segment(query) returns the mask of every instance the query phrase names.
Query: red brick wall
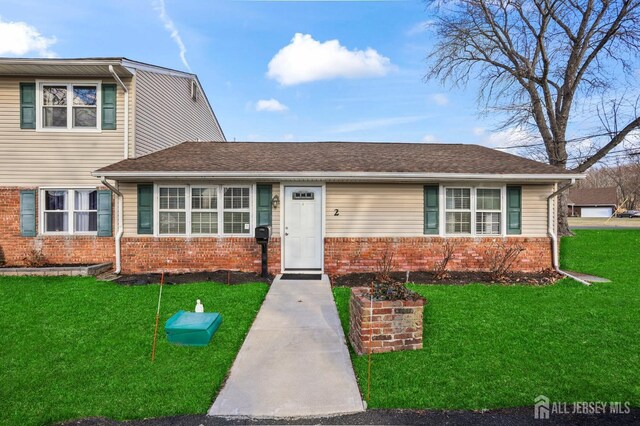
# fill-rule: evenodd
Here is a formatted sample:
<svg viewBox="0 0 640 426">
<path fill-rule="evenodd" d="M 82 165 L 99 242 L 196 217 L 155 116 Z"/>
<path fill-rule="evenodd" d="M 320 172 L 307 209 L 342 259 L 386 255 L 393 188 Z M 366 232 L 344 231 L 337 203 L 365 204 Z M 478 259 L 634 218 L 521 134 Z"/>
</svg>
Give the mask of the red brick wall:
<svg viewBox="0 0 640 426">
<path fill-rule="evenodd" d="M 442 247 L 444 239 L 440 237 L 412 237 L 390 238 L 375 237 L 377 238 L 325 238 L 325 273 L 332 275 L 340 275 L 355 272 L 371 272 L 377 268 L 379 260 L 388 249 L 394 254 L 394 271 L 410 271 L 431 270 L 443 258 Z M 500 238 L 449 238 L 454 247 L 454 255 L 448 266 L 449 270 L 461 271 L 466 270 L 487 270 L 486 256 L 496 242 L 504 240 Z M 550 269 L 552 264 L 551 239 L 544 237 L 535 238 L 517 237 L 505 238 L 506 244 L 519 244 L 526 249 L 518 257 L 512 267 L 512 271 L 533 272 Z"/>
<path fill-rule="evenodd" d="M 0 188 L 0 246 L 4 254 L 4 258 L 7 266 L 22 266 L 26 264 L 25 259 L 33 249 L 40 250 L 49 264 L 86 264 L 91 263 L 114 262 L 114 239 L 106 237 L 84 236 L 50 236 L 24 237 L 20 236 L 20 190 L 29 188 Z"/>
<path fill-rule="evenodd" d="M 252 237 L 227 237 L 223 238 L 209 237 L 188 238 L 174 237 L 124 237 L 122 241 L 122 253 L 121 264 L 123 273 L 196 271 L 226 269 L 257 272 L 261 272 L 261 248 Z M 270 273 L 280 273 L 281 268 L 280 259 L 280 238 L 272 238 L 269 244 L 268 256 Z"/>
<path fill-rule="evenodd" d="M 404 350 L 423 349 L 423 309 L 424 301 L 374 301 L 372 306 L 369 296 L 369 289 L 362 287 L 360 288 L 352 288 L 349 306 L 350 318 L 349 339 L 355 351 L 359 354 L 378 353 Z"/>
</svg>

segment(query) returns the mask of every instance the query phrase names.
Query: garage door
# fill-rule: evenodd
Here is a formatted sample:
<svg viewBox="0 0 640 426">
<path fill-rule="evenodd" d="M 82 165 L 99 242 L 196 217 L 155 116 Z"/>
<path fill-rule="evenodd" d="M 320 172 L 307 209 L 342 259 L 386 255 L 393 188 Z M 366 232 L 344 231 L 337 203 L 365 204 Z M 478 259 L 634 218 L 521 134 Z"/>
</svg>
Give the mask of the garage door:
<svg viewBox="0 0 640 426">
<path fill-rule="evenodd" d="M 595 208 L 582 208 L 581 211 L 581 216 L 584 217 L 607 217 L 611 216 L 612 212 L 612 208 L 610 207 L 599 207 Z"/>
</svg>

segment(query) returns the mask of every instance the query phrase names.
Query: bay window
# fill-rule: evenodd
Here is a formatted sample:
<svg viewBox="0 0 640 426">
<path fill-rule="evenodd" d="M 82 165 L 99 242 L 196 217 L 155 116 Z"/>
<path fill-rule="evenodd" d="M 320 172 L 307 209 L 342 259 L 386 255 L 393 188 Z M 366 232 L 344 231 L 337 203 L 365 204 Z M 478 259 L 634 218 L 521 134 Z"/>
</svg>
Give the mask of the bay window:
<svg viewBox="0 0 640 426">
<path fill-rule="evenodd" d="M 95 234 L 97 231 L 97 190 L 91 189 L 79 189 L 75 190 L 61 189 L 48 189 L 42 191 L 41 203 L 43 207 L 41 210 L 42 214 L 41 219 L 42 227 L 42 231 L 47 234 L 51 233 L 64 234 Z"/>
</svg>

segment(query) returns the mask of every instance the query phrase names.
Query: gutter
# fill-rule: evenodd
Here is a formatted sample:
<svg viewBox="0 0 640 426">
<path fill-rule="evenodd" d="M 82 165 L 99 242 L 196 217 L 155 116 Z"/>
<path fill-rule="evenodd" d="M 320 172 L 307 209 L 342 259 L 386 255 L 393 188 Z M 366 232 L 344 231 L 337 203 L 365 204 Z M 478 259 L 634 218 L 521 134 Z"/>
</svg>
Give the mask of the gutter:
<svg viewBox="0 0 640 426">
<path fill-rule="evenodd" d="M 129 158 L 129 90 L 114 70 L 113 65 L 109 65 L 109 71 L 113 76 L 117 83 L 123 90 L 125 94 L 124 103 L 124 158 L 125 160 Z"/>
<path fill-rule="evenodd" d="M 555 198 L 561 193 L 565 191 L 575 184 L 575 178 L 572 178 L 570 182 L 554 192 L 547 197 L 548 219 L 548 235 L 551 239 L 552 243 L 552 262 L 554 270 L 560 274 L 579 282 L 587 286 L 592 284 L 574 275 L 560 269 L 559 264 L 559 256 L 558 237 L 553 225 L 556 220 L 553 213 L 552 204 Z"/>
<path fill-rule="evenodd" d="M 102 184 L 108 188 L 117 195 L 118 225 L 118 230 L 115 237 L 115 252 L 116 262 L 115 273 L 118 274 L 121 272 L 121 239 L 123 235 L 124 231 L 123 220 L 123 194 L 115 187 L 110 183 L 109 183 L 104 176 L 101 180 Z"/>
<path fill-rule="evenodd" d="M 241 180 L 270 179 L 275 179 L 287 181 L 299 179 L 319 180 L 342 179 L 355 180 L 406 181 L 422 181 L 430 179 L 441 181 L 455 180 L 484 181 L 488 180 L 525 182 L 529 181 L 542 182 L 552 182 L 569 179 L 583 179 L 585 175 L 581 174 L 483 174 L 461 173 L 420 173 L 410 172 L 406 173 L 390 172 L 344 172 L 334 171 L 330 172 L 314 171 L 295 172 L 279 171 L 233 171 L 229 172 L 211 171 L 103 171 L 99 170 L 92 172 L 92 176 L 114 178 L 145 178 L 149 179 L 168 178 L 229 178 Z"/>
</svg>

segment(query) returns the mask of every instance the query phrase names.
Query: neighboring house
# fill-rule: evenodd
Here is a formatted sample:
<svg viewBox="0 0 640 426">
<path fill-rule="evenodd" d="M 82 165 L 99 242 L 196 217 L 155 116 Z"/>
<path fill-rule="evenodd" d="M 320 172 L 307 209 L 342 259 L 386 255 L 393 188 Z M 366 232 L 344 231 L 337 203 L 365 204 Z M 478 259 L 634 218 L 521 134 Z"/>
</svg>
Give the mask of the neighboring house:
<svg viewBox="0 0 640 426">
<path fill-rule="evenodd" d="M 384 253 L 392 253 L 395 270 L 430 270 L 442 259 L 445 240 L 454 246 L 454 257 L 448 267 L 455 270 L 483 270 L 498 253 L 495 244 L 520 245 L 524 250 L 513 265 L 516 271 L 541 271 L 557 265 L 555 206 L 557 191 L 583 175 L 477 145 L 447 144 L 366 143 L 323 142 L 311 143 L 188 142 L 135 159 L 129 159 L 95 170 L 92 175 L 119 186 L 118 202 L 123 206 L 123 220 L 117 224 L 116 246 L 120 248 L 119 264 L 123 272 L 233 269 L 255 271 L 260 269 L 260 249 L 253 237 L 255 225 L 272 225 L 272 236 L 269 246 L 269 270 L 276 273 L 286 271 L 337 274 L 376 270 Z"/>
<path fill-rule="evenodd" d="M 568 215 L 574 217 L 585 217 L 600 218 L 612 216 L 618 207 L 617 187 L 603 187 L 601 188 L 583 188 L 570 190 L 568 196 Z"/>
<path fill-rule="evenodd" d="M 190 140 L 224 141 L 224 135 L 195 75 L 120 58 L 56 59 L 28 59 L 0 58 L 0 248 L 5 264 L 27 264 L 34 250 L 43 254 L 47 262 L 61 264 L 84 263 L 114 260 L 114 219 L 112 213 L 112 195 L 102 183 L 90 174 L 93 170 L 124 159 L 135 158 Z"/>
</svg>

